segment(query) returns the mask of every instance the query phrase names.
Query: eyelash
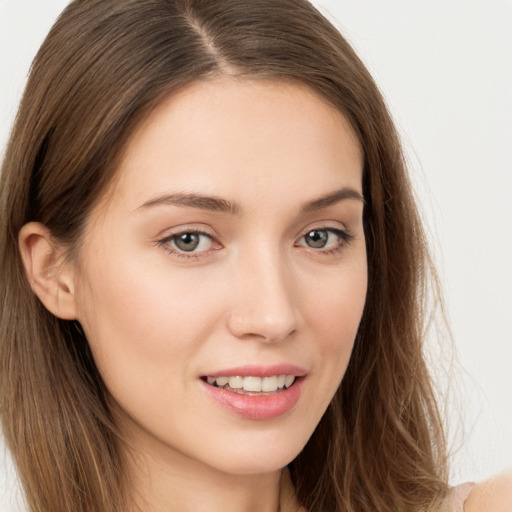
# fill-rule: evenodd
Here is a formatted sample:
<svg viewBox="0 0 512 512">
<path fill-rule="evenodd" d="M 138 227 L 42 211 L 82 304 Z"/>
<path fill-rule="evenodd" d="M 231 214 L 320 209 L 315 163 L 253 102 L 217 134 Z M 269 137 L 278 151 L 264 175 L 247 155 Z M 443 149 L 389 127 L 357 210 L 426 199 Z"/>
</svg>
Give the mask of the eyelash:
<svg viewBox="0 0 512 512">
<path fill-rule="evenodd" d="M 211 252 L 219 249 L 222 246 L 215 240 L 213 236 L 203 231 L 191 229 L 174 233 L 164 238 L 157 241 L 157 245 L 161 246 L 166 252 L 178 258 L 193 259 L 198 259 Z M 338 254 L 351 242 L 354 237 L 350 232 L 336 228 L 328 227 L 322 227 L 309 230 L 301 236 L 299 240 L 303 239 L 309 234 L 315 232 L 326 232 L 338 236 L 338 241 L 334 247 L 327 249 L 318 248 L 318 250 L 306 245 L 295 245 L 305 249 L 310 249 L 322 256 L 328 256 Z M 211 240 L 213 245 L 217 244 L 220 247 L 197 252 L 191 252 L 183 251 L 171 245 L 177 238 L 184 235 L 193 235 L 201 237 L 206 237 Z"/>
<path fill-rule="evenodd" d="M 315 232 L 325 232 L 336 235 L 338 238 L 338 240 L 334 247 L 328 249 L 324 249 L 320 248 L 317 250 L 314 248 L 308 246 L 302 245 L 298 246 L 306 249 L 310 249 L 322 256 L 329 256 L 334 255 L 339 253 L 351 242 L 354 237 L 351 233 L 346 230 L 336 228 L 328 227 L 322 227 L 309 230 L 303 235 L 300 238 L 300 240 L 304 239 L 308 234 Z"/>
<path fill-rule="evenodd" d="M 195 235 L 201 237 L 206 237 L 210 239 L 213 245 L 217 244 L 220 249 L 220 244 L 216 242 L 213 236 L 203 231 L 191 229 L 180 231 L 181 232 L 174 233 L 162 239 L 157 241 L 157 244 L 163 248 L 167 252 L 175 257 L 189 259 L 198 259 L 202 257 L 207 253 L 209 253 L 213 250 L 219 250 L 217 249 L 210 249 L 205 251 L 195 252 L 191 252 L 183 251 L 178 248 L 173 247 L 171 243 L 181 236 L 186 235 Z"/>
</svg>

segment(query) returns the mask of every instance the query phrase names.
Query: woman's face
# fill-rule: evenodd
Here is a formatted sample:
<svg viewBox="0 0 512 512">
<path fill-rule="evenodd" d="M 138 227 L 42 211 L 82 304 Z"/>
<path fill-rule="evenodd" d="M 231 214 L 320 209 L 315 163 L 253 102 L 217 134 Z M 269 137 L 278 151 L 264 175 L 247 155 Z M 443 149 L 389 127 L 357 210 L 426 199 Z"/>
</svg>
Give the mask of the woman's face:
<svg viewBox="0 0 512 512">
<path fill-rule="evenodd" d="M 119 167 L 117 178 L 103 201 L 90 215 L 74 274 L 77 317 L 85 331 L 101 376 L 121 411 L 120 426 L 136 450 L 163 461 L 208 467 L 230 473 L 245 474 L 273 471 L 289 463 L 305 445 L 330 402 L 346 370 L 363 309 L 367 285 L 366 255 L 362 219 L 362 153 L 344 117 L 313 93 L 301 86 L 275 82 L 220 79 L 192 86 L 164 101 L 132 136 Z"/>
</svg>

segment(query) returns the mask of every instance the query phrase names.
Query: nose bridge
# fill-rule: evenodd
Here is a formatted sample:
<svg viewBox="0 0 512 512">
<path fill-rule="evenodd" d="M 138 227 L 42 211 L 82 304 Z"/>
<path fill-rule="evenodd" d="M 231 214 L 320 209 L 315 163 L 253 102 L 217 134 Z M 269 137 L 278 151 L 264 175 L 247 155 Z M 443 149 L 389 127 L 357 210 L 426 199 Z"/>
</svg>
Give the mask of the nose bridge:
<svg viewBox="0 0 512 512">
<path fill-rule="evenodd" d="M 292 285 L 291 270 L 277 244 L 272 247 L 262 244 L 248 253 L 239 257 L 234 278 L 237 291 L 230 317 L 230 329 L 237 337 L 259 337 L 267 341 L 278 341 L 284 339 L 294 332 L 297 327 L 298 315 Z"/>
</svg>

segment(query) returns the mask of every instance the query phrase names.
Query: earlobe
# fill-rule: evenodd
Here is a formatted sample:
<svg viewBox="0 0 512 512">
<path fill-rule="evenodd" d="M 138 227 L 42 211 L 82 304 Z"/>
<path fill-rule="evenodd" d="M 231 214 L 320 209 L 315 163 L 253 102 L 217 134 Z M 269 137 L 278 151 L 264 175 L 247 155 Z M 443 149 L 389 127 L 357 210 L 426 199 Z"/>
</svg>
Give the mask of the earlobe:
<svg viewBox="0 0 512 512">
<path fill-rule="evenodd" d="M 62 246 L 56 243 L 49 230 L 43 224 L 32 222 L 23 226 L 18 237 L 21 256 L 27 277 L 31 288 L 46 308 L 57 317 L 68 320 L 76 319 L 76 308 L 74 292 L 74 272 L 72 264 L 65 260 L 65 252 Z"/>
</svg>

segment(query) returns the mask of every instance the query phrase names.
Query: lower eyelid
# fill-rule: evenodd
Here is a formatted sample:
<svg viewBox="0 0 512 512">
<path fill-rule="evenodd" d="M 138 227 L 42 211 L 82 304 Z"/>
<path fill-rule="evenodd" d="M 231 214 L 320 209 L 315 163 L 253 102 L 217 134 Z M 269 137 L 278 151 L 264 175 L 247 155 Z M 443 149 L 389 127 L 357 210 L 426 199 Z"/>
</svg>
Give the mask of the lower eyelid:
<svg viewBox="0 0 512 512">
<path fill-rule="evenodd" d="M 184 229 L 168 235 L 157 241 L 156 244 L 162 247 L 165 251 L 174 256 L 181 258 L 198 259 L 222 248 L 222 244 L 212 235 L 206 232 L 192 229 L 188 230 Z M 333 254 L 342 250 L 355 236 L 345 229 L 330 227 L 320 227 L 311 229 L 304 233 L 298 240 L 303 240 L 306 235 L 313 231 L 325 231 L 335 235 L 338 239 L 334 246 L 326 248 L 314 248 L 304 244 L 297 244 L 299 247 L 311 250 L 318 254 L 326 255 Z M 171 243 L 175 238 L 187 233 L 191 233 L 207 237 L 210 241 L 210 248 L 196 252 L 194 251 L 185 251 L 180 249 Z"/>
<path fill-rule="evenodd" d="M 196 258 L 208 253 L 212 250 L 220 249 L 220 243 L 216 240 L 214 236 L 209 233 L 203 231 L 192 229 L 181 229 L 181 230 L 171 233 L 164 237 L 163 237 L 156 241 L 156 245 L 160 246 L 167 252 L 176 256 L 188 258 Z M 199 236 L 208 238 L 210 240 L 208 249 L 202 250 L 197 252 L 193 251 L 186 251 L 179 249 L 176 245 L 176 238 L 186 234 L 194 234 Z"/>
</svg>

